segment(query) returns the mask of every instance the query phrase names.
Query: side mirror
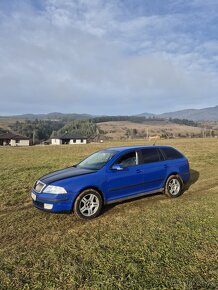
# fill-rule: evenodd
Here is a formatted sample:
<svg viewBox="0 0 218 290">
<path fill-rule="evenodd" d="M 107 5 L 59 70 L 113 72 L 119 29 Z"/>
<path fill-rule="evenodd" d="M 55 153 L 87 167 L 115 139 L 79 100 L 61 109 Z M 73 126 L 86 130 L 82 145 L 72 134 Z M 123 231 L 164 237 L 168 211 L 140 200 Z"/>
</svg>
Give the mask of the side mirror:
<svg viewBox="0 0 218 290">
<path fill-rule="evenodd" d="M 114 164 L 112 167 L 112 170 L 116 170 L 119 171 L 124 170 L 124 167 L 122 165 L 118 164 Z"/>
</svg>

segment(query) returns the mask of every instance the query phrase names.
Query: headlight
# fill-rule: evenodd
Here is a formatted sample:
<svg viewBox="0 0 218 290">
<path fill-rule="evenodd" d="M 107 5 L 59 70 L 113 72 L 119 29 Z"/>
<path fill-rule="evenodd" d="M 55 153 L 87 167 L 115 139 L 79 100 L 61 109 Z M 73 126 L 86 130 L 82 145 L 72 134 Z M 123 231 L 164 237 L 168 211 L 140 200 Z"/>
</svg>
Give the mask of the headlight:
<svg viewBox="0 0 218 290">
<path fill-rule="evenodd" d="M 67 193 L 65 189 L 62 187 L 50 185 L 48 185 L 43 191 L 43 193 L 58 194 L 65 194 Z"/>
</svg>

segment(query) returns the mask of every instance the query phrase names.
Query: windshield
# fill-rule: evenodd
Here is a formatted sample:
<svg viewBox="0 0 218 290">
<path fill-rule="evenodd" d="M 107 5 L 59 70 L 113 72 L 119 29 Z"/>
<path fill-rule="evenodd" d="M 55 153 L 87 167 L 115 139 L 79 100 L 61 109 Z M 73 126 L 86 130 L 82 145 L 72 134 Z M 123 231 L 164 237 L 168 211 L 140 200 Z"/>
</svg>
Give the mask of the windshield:
<svg viewBox="0 0 218 290">
<path fill-rule="evenodd" d="M 93 154 L 81 162 L 77 165 L 78 168 L 82 168 L 94 170 L 98 170 L 104 166 L 117 152 L 115 151 L 107 150 L 103 150 L 105 151 L 100 151 Z"/>
</svg>

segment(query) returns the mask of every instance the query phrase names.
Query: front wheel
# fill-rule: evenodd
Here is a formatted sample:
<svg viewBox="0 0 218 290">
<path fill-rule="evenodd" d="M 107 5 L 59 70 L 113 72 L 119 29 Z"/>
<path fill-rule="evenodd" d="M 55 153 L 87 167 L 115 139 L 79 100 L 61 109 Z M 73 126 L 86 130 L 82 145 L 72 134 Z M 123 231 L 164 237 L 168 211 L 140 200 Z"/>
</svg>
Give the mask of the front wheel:
<svg viewBox="0 0 218 290">
<path fill-rule="evenodd" d="M 172 198 L 174 198 L 180 196 L 182 193 L 182 182 L 179 176 L 175 175 L 171 175 L 167 180 L 165 185 L 165 189 L 164 191 L 166 195 Z"/>
<path fill-rule="evenodd" d="M 96 217 L 100 214 L 103 204 L 102 198 L 99 192 L 93 189 L 87 189 L 80 193 L 76 199 L 74 205 L 74 212 L 76 215 L 77 216 L 82 219 L 91 219 Z"/>
</svg>

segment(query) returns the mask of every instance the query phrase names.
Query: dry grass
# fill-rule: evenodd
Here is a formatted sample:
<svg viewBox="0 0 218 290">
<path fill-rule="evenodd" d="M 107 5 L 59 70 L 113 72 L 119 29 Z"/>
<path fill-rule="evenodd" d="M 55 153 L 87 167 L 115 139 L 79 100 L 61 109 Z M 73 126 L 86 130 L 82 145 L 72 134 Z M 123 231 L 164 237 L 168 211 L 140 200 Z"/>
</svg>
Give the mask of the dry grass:
<svg viewBox="0 0 218 290">
<path fill-rule="evenodd" d="M 17 121 L 12 118 L 6 118 L 0 117 L 0 130 L 1 128 L 7 131 L 12 131 L 10 126 L 12 125 Z"/>
<path fill-rule="evenodd" d="M 186 137 L 186 134 L 192 134 L 196 135 L 201 134 L 201 128 L 171 123 L 168 121 L 159 121 L 153 120 L 155 121 L 146 121 L 143 123 L 136 123 L 128 121 L 114 121 L 98 123 L 99 128 L 105 132 L 105 136 L 108 137 L 116 139 L 121 138 L 126 138 L 126 133 L 128 129 L 137 129 L 138 133 L 143 136 L 146 136 L 147 130 L 148 128 L 149 135 L 153 136 L 159 134 L 157 135 L 165 134 L 167 131 L 167 134 L 174 134 L 176 135 L 181 134 Z"/>
<path fill-rule="evenodd" d="M 160 140 L 161 143 L 175 146 L 188 156 L 192 170 L 192 176 L 189 189 L 179 198 L 171 200 L 162 195 L 156 195 L 106 207 L 102 215 L 98 218 L 89 222 L 79 220 L 72 214 L 51 214 L 40 211 L 32 207 L 30 197 L 31 186 L 35 180 L 43 174 L 56 169 L 68 166 L 94 151 L 105 147 L 128 144 L 124 142 L 53 147 L 49 146 L 41 146 L 26 148 L 0 148 L 0 246 L 0 289 L 217 289 L 218 284 L 217 267 L 217 231 L 218 155 L 218 140 L 212 139 L 201 139 L 183 140 Z M 127 143 L 130 144 L 143 144 L 142 140 Z"/>
</svg>

